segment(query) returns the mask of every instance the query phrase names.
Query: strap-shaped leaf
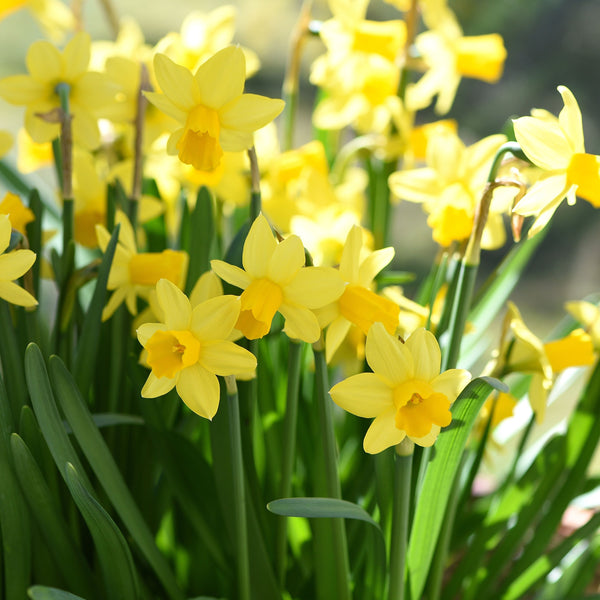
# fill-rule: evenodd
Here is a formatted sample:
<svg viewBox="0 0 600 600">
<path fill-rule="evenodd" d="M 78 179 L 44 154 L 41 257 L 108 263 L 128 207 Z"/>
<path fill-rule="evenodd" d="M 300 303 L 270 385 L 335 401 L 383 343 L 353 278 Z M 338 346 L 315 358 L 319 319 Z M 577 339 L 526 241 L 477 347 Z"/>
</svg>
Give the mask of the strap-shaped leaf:
<svg viewBox="0 0 600 600">
<path fill-rule="evenodd" d="M 28 595 L 31 600 L 85 600 L 84 598 L 59 589 L 43 586 L 34 586 L 28 589 Z"/>
</svg>

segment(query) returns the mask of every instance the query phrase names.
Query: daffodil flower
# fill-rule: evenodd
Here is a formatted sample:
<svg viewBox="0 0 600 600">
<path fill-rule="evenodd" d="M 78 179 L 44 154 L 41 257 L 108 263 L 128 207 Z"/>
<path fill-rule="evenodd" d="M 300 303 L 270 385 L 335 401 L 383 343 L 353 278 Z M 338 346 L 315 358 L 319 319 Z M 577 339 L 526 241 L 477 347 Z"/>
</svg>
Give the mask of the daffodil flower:
<svg viewBox="0 0 600 600">
<path fill-rule="evenodd" d="M 114 291 L 102 313 L 102 320 L 108 320 L 124 300 L 131 315 L 137 315 L 137 296 L 147 299 L 150 292 L 160 279 L 167 279 L 181 288 L 184 284 L 187 271 L 188 257 L 184 251 L 178 251 L 167 249 L 159 253 L 138 253 L 134 231 L 128 219 L 122 211 L 118 211 L 114 221 L 122 226 L 119 232 L 119 239 L 114 255 L 108 280 L 107 289 Z M 100 249 L 104 252 L 110 240 L 110 234 L 102 225 L 96 225 L 96 232 Z"/>
<path fill-rule="evenodd" d="M 142 397 L 152 398 L 164 395 L 174 388 L 183 401 L 194 413 L 211 420 L 217 412 L 219 402 L 219 383 L 216 375 L 226 376 L 253 372 L 256 367 L 256 359 L 253 354 L 228 340 L 240 313 L 240 300 L 233 296 L 220 296 L 204 301 L 193 308 L 187 296 L 169 280 L 161 279 L 156 286 L 157 300 L 163 316 L 162 322 L 142 324 L 137 330 L 138 340 L 147 351 L 147 362 L 152 370 L 141 392 Z"/>
<path fill-rule="evenodd" d="M 355 375 L 335 385 L 330 391 L 333 401 L 343 409 L 357 416 L 374 419 L 365 435 L 363 446 L 366 453 L 375 454 L 400 443 L 407 437 L 416 444 L 425 447 L 433 445 L 442 427 L 449 426 L 452 416 L 449 408 L 472 377 L 468 371 L 460 369 L 451 369 L 440 373 L 441 355 L 439 346 L 433 334 L 422 328 L 417 330 L 404 342 L 388 333 L 382 323 L 375 323 L 367 333 L 366 350 L 366 359 L 373 372 Z"/>
<path fill-rule="evenodd" d="M 5 214 L 9 216 L 12 228 L 18 231 L 22 234 L 26 233 L 25 228 L 27 224 L 33 221 L 35 217 L 33 211 L 23 204 L 19 196 L 8 191 L 0 203 L 0 214 Z"/>
<path fill-rule="evenodd" d="M 243 151 L 253 146 L 253 133 L 271 121 L 284 109 L 283 100 L 267 98 L 259 95 L 243 93 L 245 78 L 245 60 L 243 51 L 239 47 L 229 46 L 218 52 L 200 66 L 194 74 L 184 67 L 175 63 L 163 54 L 156 54 L 154 61 L 156 78 L 163 93 L 146 92 L 147 98 L 162 111 L 177 120 L 182 125 L 172 133 L 167 144 L 167 153 L 178 155 L 181 161 L 201 171 L 212 171 L 218 167 L 225 151 Z"/>
<path fill-rule="evenodd" d="M 37 300 L 28 292 L 14 282 L 25 274 L 31 267 L 36 259 L 35 253 L 30 250 L 24 249 L 6 252 L 10 242 L 12 227 L 8 215 L 4 214 L 0 214 L 0 297 L 10 303 L 26 307 L 32 307 L 38 304 Z"/>
<path fill-rule="evenodd" d="M 600 207 L 600 156 L 585 153 L 581 113 L 577 102 L 571 91 L 566 86 L 559 86 L 558 90 L 562 97 L 564 106 L 557 119 L 550 115 L 521 117 L 513 121 L 515 136 L 523 151 L 532 163 L 544 171 L 542 177 L 535 182 L 514 208 L 515 213 L 525 216 L 535 215 L 535 220 L 529 231 L 530 238 L 544 228 L 562 201 L 566 196 L 568 204 L 573 205 L 578 196 L 588 201 L 596 208 Z"/>
<path fill-rule="evenodd" d="M 304 247 L 297 236 L 291 235 L 278 244 L 264 215 L 259 215 L 252 225 L 244 245 L 242 259 L 243 269 L 219 260 L 210 261 L 212 268 L 222 279 L 243 290 L 241 297 L 241 314 L 235 327 L 250 339 L 261 338 L 269 332 L 274 315 L 278 312 L 285 318 L 284 332 L 290 337 L 312 343 L 318 340 L 321 330 L 313 310 L 324 306 L 339 298 L 344 290 L 344 284 L 336 269 L 325 267 L 306 267 Z"/>
<path fill-rule="evenodd" d="M 565 308 L 584 328 L 587 333 L 591 336 L 595 349 L 600 349 L 600 309 L 597 305 L 587 301 L 572 301 L 566 303 Z"/>
</svg>

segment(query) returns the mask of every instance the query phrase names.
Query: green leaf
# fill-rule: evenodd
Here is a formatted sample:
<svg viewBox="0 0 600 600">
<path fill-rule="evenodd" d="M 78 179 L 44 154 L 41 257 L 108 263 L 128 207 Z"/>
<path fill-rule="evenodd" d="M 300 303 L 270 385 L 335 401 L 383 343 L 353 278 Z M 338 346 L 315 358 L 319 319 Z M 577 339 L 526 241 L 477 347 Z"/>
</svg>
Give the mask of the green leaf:
<svg viewBox="0 0 600 600">
<path fill-rule="evenodd" d="M 66 481 L 72 496 L 87 524 L 94 541 L 103 575 L 106 591 L 105 597 L 115 600 L 134 600 L 139 598 L 139 594 L 135 569 L 130 551 L 122 534 L 112 519 L 100 504 L 95 500 L 87 489 L 82 479 L 70 462 L 66 466 Z"/>
<path fill-rule="evenodd" d="M 205 186 L 199 188 L 196 200 L 196 204 L 190 216 L 190 236 L 189 253 L 190 259 L 189 263 L 186 287 L 186 293 L 190 293 L 198 279 L 202 274 L 210 269 L 210 265 L 209 261 L 211 248 L 214 236 L 214 226 L 213 201 L 210 192 Z"/>
<path fill-rule="evenodd" d="M 13 420 L 16 421 L 20 414 L 20 409 L 27 401 L 27 393 L 24 374 L 21 351 L 22 346 L 19 342 L 15 326 L 12 319 L 9 304 L 4 300 L 0 298 L 0 339 L 2 340 L 0 344 L 0 357 L 2 364 L 2 371 L 5 375 L 5 383 L 8 394 Z"/>
<path fill-rule="evenodd" d="M 273 500 L 267 504 L 267 509 L 271 512 L 283 516 L 294 517 L 317 518 L 344 518 L 360 520 L 369 523 L 380 530 L 379 524 L 361 507 L 354 503 L 340 499 L 330 498 L 319 498 L 303 497 L 301 498 L 288 498 Z"/>
<path fill-rule="evenodd" d="M 452 408 L 453 418 L 452 425 L 441 433 L 435 445 L 435 454 L 428 466 L 416 509 L 409 544 L 407 562 L 410 582 L 411 598 L 416 600 L 421 598 L 435 549 L 450 494 L 467 440 L 478 413 L 489 394 L 495 386 L 495 380 L 491 381 L 486 378 L 477 378 L 470 382 L 457 399 Z"/>
<path fill-rule="evenodd" d="M 82 330 L 78 341 L 74 366 L 74 371 L 77 375 L 77 385 L 86 395 L 92 379 L 97 360 L 98 346 L 96 342 L 99 338 L 102 319 L 102 312 L 106 302 L 108 279 L 119 235 L 120 225 L 117 225 L 113 232 L 100 266 L 93 296 L 87 311 Z"/>
<path fill-rule="evenodd" d="M 52 383 L 66 418 L 82 450 L 110 500 L 131 535 L 165 587 L 170 598 L 181 599 L 182 595 L 168 564 L 156 546 L 154 538 L 138 508 L 108 448 L 78 390 L 75 382 L 62 361 L 58 356 L 52 356 L 49 361 Z"/>
<path fill-rule="evenodd" d="M 28 589 L 28 595 L 31 600 L 85 600 L 84 598 L 59 589 L 43 586 L 34 586 Z"/>
</svg>

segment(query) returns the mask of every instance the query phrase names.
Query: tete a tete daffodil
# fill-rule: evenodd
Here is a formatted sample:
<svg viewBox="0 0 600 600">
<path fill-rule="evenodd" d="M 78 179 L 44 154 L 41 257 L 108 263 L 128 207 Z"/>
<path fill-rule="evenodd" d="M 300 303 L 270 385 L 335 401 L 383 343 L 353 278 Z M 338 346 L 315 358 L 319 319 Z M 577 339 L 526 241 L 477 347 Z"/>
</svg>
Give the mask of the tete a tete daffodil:
<svg viewBox="0 0 600 600">
<path fill-rule="evenodd" d="M 170 281 L 161 278 L 155 287 L 163 322 L 142 324 L 137 330 L 138 339 L 147 352 L 147 362 L 152 370 L 141 392 L 142 397 L 152 398 L 164 395 L 174 388 L 183 401 L 194 413 L 211 420 L 217 412 L 219 402 L 219 384 L 217 376 L 226 376 L 253 373 L 256 367 L 256 359 L 253 354 L 228 340 L 239 317 L 240 307 L 239 298 L 229 295 L 215 297 L 200 303 L 193 308 L 187 296 Z"/>
<path fill-rule="evenodd" d="M 431 446 L 436 440 L 442 427 L 449 426 L 452 416 L 449 408 L 472 377 L 468 371 L 460 369 L 451 369 L 440 373 L 441 353 L 435 336 L 423 328 L 417 329 L 405 342 L 387 332 L 382 323 L 374 323 L 367 334 L 366 347 L 366 359 L 373 372 L 354 375 L 335 385 L 330 391 L 333 401 L 343 409 L 357 416 L 374 419 L 365 435 L 363 446 L 366 453 L 375 454 L 400 443 L 407 437 L 416 444 L 425 447 Z"/>
<path fill-rule="evenodd" d="M 270 122 L 283 110 L 284 102 L 279 99 L 273 99 L 258 95 L 243 93 L 246 72 L 244 53 L 238 46 L 228 46 L 215 54 L 198 68 L 194 74 L 186 68 L 175 63 L 164 54 L 157 54 L 154 59 L 155 77 L 163 93 L 145 92 L 146 96 L 157 108 L 177 120 L 182 125 L 170 135 L 167 145 L 167 153 L 178 155 L 181 161 L 201 171 L 212 171 L 219 166 L 224 151 L 243 151 L 253 146 L 253 133 Z"/>
<path fill-rule="evenodd" d="M 600 208 L 600 156 L 589 154 L 585 152 L 581 112 L 573 93 L 565 86 L 558 86 L 558 90 L 562 97 L 564 106 L 557 118 L 545 111 L 535 111 L 533 116 L 521 117 L 513 121 L 514 130 L 516 139 L 527 158 L 544 172 L 514 207 L 516 213 L 523 216 L 534 216 L 535 220 L 529 231 L 529 238 L 544 228 L 562 201 L 566 197 L 568 204 L 573 205 L 577 196 L 589 201 L 595 208 Z"/>
<path fill-rule="evenodd" d="M 321 332 L 318 320 L 313 311 L 335 301 L 344 292 L 344 284 L 337 270 L 330 267 L 305 266 L 305 252 L 302 242 L 298 236 L 292 234 L 279 243 L 275 238 L 267 220 L 261 213 L 251 226 L 244 245 L 242 259 L 243 269 L 220 260 L 212 260 L 211 265 L 214 272 L 227 282 L 243 290 L 241 297 L 241 312 L 235 327 L 249 339 L 260 339 L 269 332 L 274 315 L 278 312 L 285 318 L 284 332 L 291 338 L 313 343 L 319 339 Z"/>
</svg>

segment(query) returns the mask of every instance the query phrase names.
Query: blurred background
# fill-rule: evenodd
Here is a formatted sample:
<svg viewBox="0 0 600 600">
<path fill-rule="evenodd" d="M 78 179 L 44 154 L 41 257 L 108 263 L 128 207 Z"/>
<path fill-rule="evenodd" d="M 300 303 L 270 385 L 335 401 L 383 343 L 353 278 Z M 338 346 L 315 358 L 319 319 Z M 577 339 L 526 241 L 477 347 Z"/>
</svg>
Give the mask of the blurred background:
<svg viewBox="0 0 600 600">
<path fill-rule="evenodd" d="M 600 1 L 590 0 L 448 0 L 467 36 L 497 32 L 503 36 L 508 53 L 504 75 L 498 84 L 492 85 L 463 78 L 453 107 L 448 116 L 459 120 L 461 138 L 468 144 L 484 136 L 501 131 L 509 118 L 528 114 L 532 107 L 545 108 L 556 114 L 563 105 L 555 87 L 560 84 L 570 87 L 581 105 L 587 152 L 600 154 L 600 80 L 597 76 L 600 56 L 600 37 L 596 31 L 600 19 Z M 557 212 L 548 235 L 513 297 L 522 310 L 527 323 L 542 337 L 563 313 L 564 301 L 581 298 L 600 289 L 600 213 L 581 199 L 574 207 L 562 205 Z M 262 60 L 262 69 L 247 85 L 248 90 L 279 97 L 292 28 L 301 6 L 300 0 L 232 0 L 238 12 L 236 41 L 253 49 Z M 435 250 L 420 206 L 404 203 L 395 208 L 392 232 L 397 254 L 396 268 L 420 272 L 430 266 Z M 113 0 L 118 16 L 134 16 L 142 26 L 148 43 L 153 44 L 171 30 L 179 30 L 182 20 L 192 10 L 207 12 L 225 3 L 208 0 L 201 1 L 181 0 L 148 3 L 135 0 Z M 43 34 L 27 11 L 19 11 L 0 22 L 0 76 L 24 71 L 24 57 L 29 44 Z M 309 115 L 315 93 L 308 81 L 310 62 L 324 50 L 319 39 L 307 43 L 303 63 L 303 86 L 301 92 L 304 114 L 299 123 L 297 143 L 307 142 L 311 134 Z M 110 38 L 111 31 L 99 0 L 85 0 L 82 4 L 83 20 L 94 39 Z M 0 101 L 0 127 L 12 130 L 19 126 L 22 110 Z M 372 0 L 368 17 L 375 19 L 397 18 L 398 11 L 381 0 Z M 482 277 L 495 267 L 509 248 L 508 243 L 504 249 L 483 254 Z M 325 0 L 314 0 L 314 18 L 328 18 L 330 14 Z M 421 120 L 433 120 L 435 116 L 426 112 Z"/>
</svg>

